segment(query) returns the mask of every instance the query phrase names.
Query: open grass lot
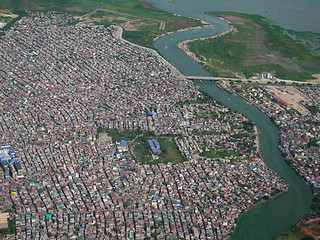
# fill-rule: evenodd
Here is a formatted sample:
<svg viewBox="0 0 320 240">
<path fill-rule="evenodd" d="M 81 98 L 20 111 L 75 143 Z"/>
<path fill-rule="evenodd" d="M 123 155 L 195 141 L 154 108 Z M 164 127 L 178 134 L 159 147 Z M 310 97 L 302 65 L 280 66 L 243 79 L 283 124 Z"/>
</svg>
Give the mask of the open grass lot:
<svg viewBox="0 0 320 240">
<path fill-rule="evenodd" d="M 225 77 L 240 77 L 245 76 L 247 79 L 257 72 L 275 72 L 277 77 L 283 79 L 301 80 L 312 79 L 311 74 L 320 72 L 320 58 L 311 54 L 303 45 L 296 42 L 285 33 L 284 29 L 269 23 L 261 16 L 236 13 L 222 12 L 208 13 L 215 16 L 221 16 L 232 22 L 236 29 L 232 32 L 221 37 L 213 39 L 189 43 L 190 50 L 195 53 L 204 62 L 204 66 L 211 75 Z"/>
<path fill-rule="evenodd" d="M 75 16 L 83 16 L 96 9 L 100 9 L 99 10 L 84 20 L 87 24 L 98 24 L 109 25 L 114 24 L 119 25 L 124 28 L 124 38 L 134 43 L 147 47 L 154 48 L 154 43 L 153 39 L 157 36 L 167 32 L 176 31 L 184 28 L 200 26 L 202 25 L 200 21 L 193 19 L 174 15 L 155 8 L 149 4 L 139 0 L 100 0 L 96 1 L 76 0 L 4 0 L 0 0 L 0 9 L 10 9 L 14 12 L 21 10 L 43 11 L 48 10 L 53 10 L 67 12 Z M 161 23 L 163 27 L 160 28 Z"/>
<path fill-rule="evenodd" d="M 172 136 L 160 135 L 156 135 L 152 132 L 146 132 L 138 130 L 125 130 L 127 131 L 107 130 L 101 129 L 97 132 L 101 133 L 105 133 L 112 138 L 112 142 L 119 140 L 126 140 L 128 143 L 130 151 L 135 159 L 140 162 L 143 163 L 155 164 L 160 163 L 169 163 L 167 162 L 178 163 L 184 161 L 184 157 L 180 154 Z M 148 143 L 148 139 L 155 139 L 159 142 L 162 153 L 152 156 L 150 147 Z"/>
<path fill-rule="evenodd" d="M 120 140 L 125 140 L 128 142 L 132 141 L 137 137 L 142 134 L 143 134 L 143 132 L 138 130 L 128 130 L 124 131 L 112 130 L 107 130 L 107 131 L 103 129 L 99 129 L 98 132 L 98 133 L 102 133 L 103 132 L 107 133 L 107 135 L 111 137 L 113 142 Z"/>
<path fill-rule="evenodd" d="M 131 146 L 134 150 L 133 151 L 137 161 L 144 163 L 154 164 L 161 163 L 169 163 L 167 162 L 177 163 L 181 162 L 184 160 L 182 156 L 179 152 L 175 143 L 172 137 L 162 136 L 154 136 L 154 137 L 146 135 L 145 135 L 138 137 L 135 142 L 132 143 Z M 159 142 L 162 153 L 158 154 L 154 154 L 153 157 L 151 153 L 150 147 L 147 141 L 150 139 L 155 139 Z"/>
</svg>

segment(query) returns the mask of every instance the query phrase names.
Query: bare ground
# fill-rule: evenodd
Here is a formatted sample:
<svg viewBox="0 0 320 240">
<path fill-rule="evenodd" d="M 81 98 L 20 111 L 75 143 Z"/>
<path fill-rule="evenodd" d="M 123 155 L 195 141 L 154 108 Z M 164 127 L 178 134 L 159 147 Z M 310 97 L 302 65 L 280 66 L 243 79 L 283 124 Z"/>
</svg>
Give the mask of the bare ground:
<svg viewBox="0 0 320 240">
<path fill-rule="evenodd" d="M 280 98 L 284 101 L 291 105 L 292 107 L 298 111 L 303 114 L 308 114 L 309 112 L 309 110 L 304 107 L 304 106 L 299 103 L 304 100 L 306 101 L 310 100 L 308 97 L 297 89 L 292 86 L 268 86 L 268 90 L 269 89 L 271 93 L 275 94 L 276 96 Z"/>
</svg>

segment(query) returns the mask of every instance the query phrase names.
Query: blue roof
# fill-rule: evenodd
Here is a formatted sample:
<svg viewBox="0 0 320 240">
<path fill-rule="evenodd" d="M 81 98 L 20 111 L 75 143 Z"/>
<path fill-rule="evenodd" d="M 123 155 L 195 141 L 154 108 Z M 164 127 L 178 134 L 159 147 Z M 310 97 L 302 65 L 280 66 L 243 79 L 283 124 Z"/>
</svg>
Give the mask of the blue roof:
<svg viewBox="0 0 320 240">
<path fill-rule="evenodd" d="M 8 166 L 9 164 L 10 163 L 6 160 L 2 160 L 1 162 L 3 166 Z"/>
<path fill-rule="evenodd" d="M 152 111 L 147 111 L 147 115 L 150 116 L 154 115 L 153 114 Z"/>
<path fill-rule="evenodd" d="M 148 140 L 148 142 L 151 148 L 154 148 L 155 147 L 153 141 L 152 140 Z"/>
<path fill-rule="evenodd" d="M 161 153 L 162 151 L 160 149 L 160 145 L 157 140 L 153 139 L 154 140 L 148 140 L 148 142 L 150 146 L 153 153 Z"/>
<path fill-rule="evenodd" d="M 154 145 L 155 147 L 160 149 L 160 145 L 157 140 L 153 140 Z"/>
<path fill-rule="evenodd" d="M 118 140 L 117 143 L 119 146 L 120 147 L 128 147 L 128 143 L 124 140 Z"/>
<path fill-rule="evenodd" d="M 16 171 L 22 170 L 22 169 L 16 154 L 15 151 L 11 145 L 1 145 L 0 148 L 0 161 L 2 166 L 8 166 L 11 173 L 12 172 L 14 172 L 16 168 L 18 170 Z M 14 168 L 9 164 L 12 163 L 14 164 Z"/>
<path fill-rule="evenodd" d="M 154 153 L 162 153 L 162 151 L 161 150 L 157 148 L 153 148 L 152 151 Z"/>
</svg>

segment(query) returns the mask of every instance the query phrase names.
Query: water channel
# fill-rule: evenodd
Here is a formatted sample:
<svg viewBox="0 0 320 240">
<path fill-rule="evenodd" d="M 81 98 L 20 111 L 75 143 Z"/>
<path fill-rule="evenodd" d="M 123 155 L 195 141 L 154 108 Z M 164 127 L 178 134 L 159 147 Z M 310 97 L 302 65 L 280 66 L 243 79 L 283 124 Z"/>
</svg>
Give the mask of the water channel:
<svg viewBox="0 0 320 240">
<path fill-rule="evenodd" d="M 233 240 L 268 240 L 272 239 L 278 234 L 294 225 L 306 214 L 310 211 L 313 197 L 309 186 L 306 185 L 301 178 L 297 176 L 293 170 L 289 168 L 282 157 L 278 148 L 279 138 L 277 130 L 275 126 L 266 115 L 262 114 L 259 109 L 247 103 L 241 98 L 218 88 L 214 82 L 203 82 L 197 81 L 196 84 L 200 85 L 200 89 L 222 103 L 229 108 L 243 114 L 254 122 L 257 126 L 260 133 L 261 152 L 263 158 L 269 167 L 279 174 L 289 185 L 289 190 L 267 204 L 260 206 L 249 211 L 241 218 L 233 235 Z M 196 16 L 214 24 L 213 28 L 200 29 L 177 33 L 165 36 L 156 41 L 156 46 L 162 55 L 185 75 L 202 76 L 209 76 L 209 74 L 177 47 L 177 43 L 184 40 L 197 38 L 212 35 L 216 33 L 222 32 L 228 28 L 227 24 L 220 20 L 209 16 L 203 15 L 205 17 Z"/>
</svg>

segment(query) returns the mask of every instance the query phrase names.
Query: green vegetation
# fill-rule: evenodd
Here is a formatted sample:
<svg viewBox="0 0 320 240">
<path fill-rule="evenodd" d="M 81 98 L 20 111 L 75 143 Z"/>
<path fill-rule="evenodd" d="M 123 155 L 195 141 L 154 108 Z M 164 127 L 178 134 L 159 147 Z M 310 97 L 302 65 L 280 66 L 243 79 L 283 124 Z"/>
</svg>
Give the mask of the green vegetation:
<svg viewBox="0 0 320 240">
<path fill-rule="evenodd" d="M 312 79 L 311 74 L 316 73 L 320 71 L 320 57 L 313 56 L 301 43 L 301 41 L 295 41 L 280 27 L 269 23 L 262 16 L 236 13 L 222 12 L 210 12 L 209 14 L 215 16 L 221 16 L 231 21 L 236 30 L 221 37 L 202 41 L 197 41 L 189 43 L 190 50 L 196 54 L 199 59 L 203 61 L 203 66 L 212 76 L 231 77 L 245 76 L 247 78 L 252 77 L 254 73 L 269 72 L 275 72 L 277 77 L 283 79 L 301 80 Z"/>
<path fill-rule="evenodd" d="M 253 132 L 254 130 L 254 125 L 252 121 L 247 121 L 249 122 L 243 122 L 243 129 L 249 132 Z"/>
<path fill-rule="evenodd" d="M 82 0 L 49 0 L 51 1 L 37 0 L 30 1 L 22 0 L 10 0 L 12 1 L 6 0 L 0 0 L 0 3 L 1 9 L 13 9 L 14 11 L 21 10 L 40 10 L 44 8 L 47 10 L 57 9 L 61 9 L 62 10 L 67 7 L 70 7 L 75 6 L 79 4 L 82 4 Z"/>
<path fill-rule="evenodd" d="M 149 24 L 144 24 L 137 29 L 139 31 L 124 31 L 123 38 L 129 41 L 137 44 L 143 46 L 151 48 L 155 48 L 153 39 L 158 36 L 165 33 L 177 31 L 179 29 L 198 26 L 202 25 L 200 21 L 198 20 L 182 17 L 172 15 L 168 15 L 166 19 L 155 18 L 151 20 L 155 21 Z M 165 26 L 160 29 L 160 25 Z"/>
<path fill-rule="evenodd" d="M 183 157 L 180 153 L 173 139 L 174 135 L 157 135 L 153 132 L 149 131 L 147 132 L 139 130 L 130 130 L 122 131 L 114 130 L 98 129 L 98 133 L 107 133 L 108 136 L 112 137 L 112 141 L 114 142 L 118 140 L 127 140 L 131 153 L 133 153 L 132 157 L 135 157 L 137 161 L 144 163 L 154 164 L 161 163 L 166 163 L 170 162 L 177 163 L 184 161 Z M 153 159 L 148 141 L 150 139 L 155 139 L 159 142 L 162 153 L 158 154 L 154 154 L 155 159 Z"/>
<path fill-rule="evenodd" d="M 315 213 L 320 214 L 320 195 L 317 195 L 315 198 L 314 203 L 312 209 Z"/>
<path fill-rule="evenodd" d="M 308 147 L 320 147 L 318 143 L 317 145 L 317 143 L 319 140 L 315 138 L 311 138 L 308 143 Z"/>
<path fill-rule="evenodd" d="M 145 30 L 143 31 L 124 31 L 123 36 L 123 38 L 138 45 L 143 46 L 150 48 L 155 48 L 153 38 L 150 38 L 150 37 L 146 31 Z"/>
<path fill-rule="evenodd" d="M 172 137 L 162 136 L 156 136 L 154 137 L 147 134 L 137 138 L 134 146 L 134 153 L 136 157 L 136 160 L 143 163 L 155 164 L 160 163 L 166 163 L 170 162 L 177 163 L 181 162 L 184 160 L 177 147 Z M 151 152 L 150 147 L 147 141 L 152 138 L 158 140 L 162 153 L 158 154 L 155 154 L 156 159 L 153 159 L 152 156 Z"/>
<path fill-rule="evenodd" d="M 320 113 L 320 109 L 316 106 L 306 106 L 306 107 L 310 112 L 313 116 L 314 115 L 318 113 L 319 111 Z"/>
<path fill-rule="evenodd" d="M 111 137 L 113 142 L 124 139 L 129 142 L 136 138 L 138 136 L 144 133 L 140 130 L 128 130 L 124 131 L 114 130 L 108 130 L 100 128 L 99 130 L 98 128 L 98 133 L 107 133 L 107 135 Z M 151 134 L 150 132 L 149 134 Z"/>
<path fill-rule="evenodd" d="M 15 224 L 15 220 L 13 219 L 11 220 L 9 220 L 8 223 L 8 228 L 4 229 L 0 229 L 0 236 L 10 234 L 14 234 L 16 225 Z"/>
<path fill-rule="evenodd" d="M 297 32 L 290 30 L 289 29 L 286 33 L 294 40 L 302 44 L 315 55 L 317 54 L 318 56 L 320 53 L 320 40 L 319 35 L 320 34 L 307 31 L 308 32 Z"/>
</svg>

